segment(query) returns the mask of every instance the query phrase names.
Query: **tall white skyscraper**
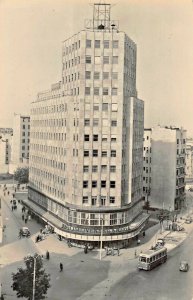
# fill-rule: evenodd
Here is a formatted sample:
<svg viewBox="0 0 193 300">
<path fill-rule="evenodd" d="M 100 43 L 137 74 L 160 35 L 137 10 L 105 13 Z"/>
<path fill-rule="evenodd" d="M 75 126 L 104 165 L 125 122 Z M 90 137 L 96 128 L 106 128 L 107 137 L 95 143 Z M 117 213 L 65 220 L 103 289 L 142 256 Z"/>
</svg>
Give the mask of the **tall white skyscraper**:
<svg viewBox="0 0 193 300">
<path fill-rule="evenodd" d="M 130 238 L 138 234 L 143 227 L 147 218 L 142 213 L 143 183 L 143 140 L 144 118 L 144 102 L 137 98 L 136 83 L 136 44 L 123 32 L 119 30 L 117 21 L 111 20 L 110 15 L 110 4 L 93 4 L 93 20 L 85 20 L 85 29 L 79 32 L 63 42 L 62 53 L 62 77 L 60 82 L 51 86 L 51 90 L 39 93 L 36 101 L 32 103 L 31 110 L 30 176 L 28 205 L 52 225 L 57 233 L 65 237 L 78 241 L 99 242 L 103 226 L 103 239 L 104 243 L 117 242 L 127 244 Z"/>
</svg>

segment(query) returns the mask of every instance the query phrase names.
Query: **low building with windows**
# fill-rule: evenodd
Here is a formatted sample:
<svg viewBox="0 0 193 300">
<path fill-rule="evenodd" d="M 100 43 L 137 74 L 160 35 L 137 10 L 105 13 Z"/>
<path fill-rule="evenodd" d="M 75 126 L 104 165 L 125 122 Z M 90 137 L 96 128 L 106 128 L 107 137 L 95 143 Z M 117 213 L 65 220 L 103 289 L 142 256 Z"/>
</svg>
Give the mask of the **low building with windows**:
<svg viewBox="0 0 193 300">
<path fill-rule="evenodd" d="M 55 232 L 66 238 L 81 242 L 99 243 L 102 234 L 104 243 L 116 243 L 127 244 L 130 239 L 138 234 L 145 225 L 148 217 L 142 213 L 143 197 L 142 185 L 143 167 L 143 140 L 144 118 L 144 102 L 137 98 L 136 81 L 136 44 L 123 32 L 118 30 L 118 22 L 110 20 L 110 4 L 94 4 L 93 20 L 85 22 L 85 29 L 63 42 L 62 55 L 62 80 L 51 86 L 50 90 L 39 93 L 36 100 L 31 105 L 30 173 L 29 192 L 29 198 L 26 204 L 43 219 L 54 227 Z M 102 11 L 109 15 L 108 19 Z"/>
<path fill-rule="evenodd" d="M 158 126 L 153 128 L 144 130 L 144 162 L 143 185 L 144 199 L 149 201 L 151 207 L 168 209 L 169 210 L 176 210 L 180 209 L 184 206 L 185 198 L 185 166 L 186 132 L 183 128 L 171 127 L 164 127 Z"/>
</svg>

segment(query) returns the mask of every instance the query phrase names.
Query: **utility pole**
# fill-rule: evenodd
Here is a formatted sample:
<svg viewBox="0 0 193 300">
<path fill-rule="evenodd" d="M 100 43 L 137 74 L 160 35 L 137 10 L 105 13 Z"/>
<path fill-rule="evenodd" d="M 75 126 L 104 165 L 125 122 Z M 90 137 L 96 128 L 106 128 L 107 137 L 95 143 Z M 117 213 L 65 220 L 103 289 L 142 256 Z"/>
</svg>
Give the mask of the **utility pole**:
<svg viewBox="0 0 193 300">
<path fill-rule="evenodd" d="M 102 221 L 101 233 L 100 240 L 100 260 L 102 260 L 102 249 L 103 235 L 103 223 L 104 219 L 102 218 L 99 219 Z"/>
</svg>

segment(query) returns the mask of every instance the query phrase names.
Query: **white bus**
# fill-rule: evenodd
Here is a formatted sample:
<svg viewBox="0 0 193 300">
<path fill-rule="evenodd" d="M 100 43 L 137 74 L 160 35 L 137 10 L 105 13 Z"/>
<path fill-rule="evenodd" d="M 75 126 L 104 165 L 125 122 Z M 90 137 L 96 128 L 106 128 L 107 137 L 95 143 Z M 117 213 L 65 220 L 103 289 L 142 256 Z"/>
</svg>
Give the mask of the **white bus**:
<svg viewBox="0 0 193 300">
<path fill-rule="evenodd" d="M 163 247 L 159 248 L 147 250 L 145 253 L 140 253 L 139 257 L 138 268 L 141 269 L 146 270 L 150 270 L 157 266 L 158 265 L 166 262 L 167 258 L 167 248 Z"/>
</svg>

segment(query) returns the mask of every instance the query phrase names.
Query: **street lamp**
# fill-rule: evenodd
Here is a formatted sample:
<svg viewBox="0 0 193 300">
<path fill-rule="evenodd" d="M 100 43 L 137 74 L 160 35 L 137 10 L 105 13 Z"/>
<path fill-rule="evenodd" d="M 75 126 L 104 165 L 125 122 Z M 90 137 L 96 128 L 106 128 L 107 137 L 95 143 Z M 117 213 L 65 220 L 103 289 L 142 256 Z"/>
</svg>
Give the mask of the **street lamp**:
<svg viewBox="0 0 193 300">
<path fill-rule="evenodd" d="M 102 260 L 102 249 L 103 235 L 103 228 L 104 222 L 103 224 L 104 220 L 103 218 L 100 218 L 100 221 L 102 221 L 101 231 L 100 242 L 100 260 Z"/>
<path fill-rule="evenodd" d="M 33 278 L 33 285 L 32 296 L 32 300 L 35 300 L 35 287 L 36 273 L 36 259 L 41 255 L 33 255 L 35 256 L 30 256 L 32 259 L 33 257 L 34 263 Z"/>
</svg>

